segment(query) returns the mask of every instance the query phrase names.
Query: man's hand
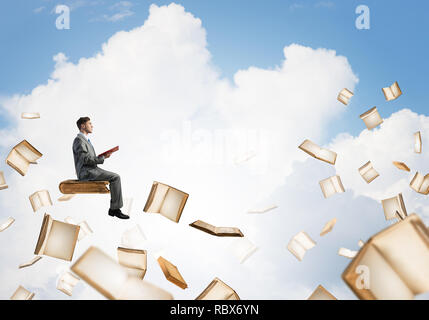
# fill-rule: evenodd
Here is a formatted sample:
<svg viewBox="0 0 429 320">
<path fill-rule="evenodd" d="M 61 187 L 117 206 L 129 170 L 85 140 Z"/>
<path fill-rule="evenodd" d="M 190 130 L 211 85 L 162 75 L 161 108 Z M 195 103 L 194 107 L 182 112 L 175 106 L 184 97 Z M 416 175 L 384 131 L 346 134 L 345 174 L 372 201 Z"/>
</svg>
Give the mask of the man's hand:
<svg viewBox="0 0 429 320">
<path fill-rule="evenodd" d="M 112 153 L 108 153 L 103 157 L 108 158 L 110 157 Z"/>
</svg>

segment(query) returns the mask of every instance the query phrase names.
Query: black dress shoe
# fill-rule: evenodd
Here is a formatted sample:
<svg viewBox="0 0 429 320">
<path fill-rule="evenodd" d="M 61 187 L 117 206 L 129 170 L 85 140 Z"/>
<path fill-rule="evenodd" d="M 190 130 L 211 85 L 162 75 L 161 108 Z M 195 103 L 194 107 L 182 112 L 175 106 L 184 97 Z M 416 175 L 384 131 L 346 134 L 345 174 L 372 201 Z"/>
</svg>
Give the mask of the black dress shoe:
<svg viewBox="0 0 429 320">
<path fill-rule="evenodd" d="M 108 211 L 109 216 L 115 216 L 119 218 L 120 219 L 129 219 L 129 216 L 122 213 L 120 209 L 109 209 L 109 213 Z"/>
</svg>

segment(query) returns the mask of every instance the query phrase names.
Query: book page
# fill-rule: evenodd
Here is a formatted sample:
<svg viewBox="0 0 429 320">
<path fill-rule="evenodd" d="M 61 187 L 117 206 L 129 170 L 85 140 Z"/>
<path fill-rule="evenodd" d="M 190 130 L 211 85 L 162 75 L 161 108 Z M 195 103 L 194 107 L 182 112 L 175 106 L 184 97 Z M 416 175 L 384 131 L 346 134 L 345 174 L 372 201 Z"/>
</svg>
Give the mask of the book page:
<svg viewBox="0 0 429 320">
<path fill-rule="evenodd" d="M 156 185 L 151 204 L 147 210 L 147 212 L 158 213 L 160 213 L 163 202 L 169 189 L 170 188 L 166 185 L 159 183 L 153 183 Z"/>
<path fill-rule="evenodd" d="M 2 232 L 8 228 L 14 223 L 15 219 L 11 217 L 8 218 L 8 219 L 0 224 L 0 232 Z"/>
<path fill-rule="evenodd" d="M 396 227 L 389 230 L 385 234 L 381 235 L 374 240 L 374 245 L 382 252 L 385 259 L 396 271 L 401 278 L 415 295 L 429 291 L 429 239 L 427 235 L 416 228 L 415 224 L 410 222 L 410 218 L 399 223 Z"/>
<path fill-rule="evenodd" d="M 53 219 L 51 228 L 49 233 L 47 236 L 46 245 L 44 249 L 44 255 L 50 256 L 55 258 L 62 259 L 67 261 L 71 261 L 72 259 L 77 240 L 80 227 L 78 226 L 54 220 Z"/>
<path fill-rule="evenodd" d="M 182 203 L 183 202 L 186 195 L 186 194 L 182 192 L 172 188 L 170 188 L 167 193 L 161 207 L 160 212 L 162 215 L 171 220 L 175 222 L 178 222 L 180 218 L 181 213 Z"/>
</svg>

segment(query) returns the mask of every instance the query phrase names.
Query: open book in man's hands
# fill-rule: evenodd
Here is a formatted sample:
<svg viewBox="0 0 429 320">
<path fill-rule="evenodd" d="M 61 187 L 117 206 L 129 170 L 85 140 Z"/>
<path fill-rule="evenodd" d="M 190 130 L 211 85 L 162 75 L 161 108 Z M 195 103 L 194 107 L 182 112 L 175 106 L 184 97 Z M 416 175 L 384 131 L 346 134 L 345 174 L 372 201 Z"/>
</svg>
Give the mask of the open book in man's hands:
<svg viewBox="0 0 429 320">
<path fill-rule="evenodd" d="M 109 153 L 111 153 L 115 152 L 119 150 L 119 146 L 117 146 L 113 148 L 104 152 L 104 153 L 99 154 L 98 157 L 105 156 Z"/>
</svg>

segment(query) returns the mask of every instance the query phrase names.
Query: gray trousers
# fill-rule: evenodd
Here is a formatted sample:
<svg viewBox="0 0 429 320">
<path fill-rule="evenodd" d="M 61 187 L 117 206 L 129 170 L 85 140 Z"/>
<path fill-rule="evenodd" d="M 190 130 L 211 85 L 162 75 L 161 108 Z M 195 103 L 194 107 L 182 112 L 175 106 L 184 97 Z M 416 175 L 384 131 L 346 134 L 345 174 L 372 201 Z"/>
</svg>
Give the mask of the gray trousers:
<svg viewBox="0 0 429 320">
<path fill-rule="evenodd" d="M 115 173 L 105 170 L 101 168 L 97 167 L 97 168 L 89 170 L 88 173 L 83 180 L 92 181 L 109 181 L 110 185 L 110 195 L 111 193 L 110 209 L 118 209 L 122 208 L 123 204 L 122 192 L 121 185 L 121 180 L 119 175 Z"/>
</svg>

